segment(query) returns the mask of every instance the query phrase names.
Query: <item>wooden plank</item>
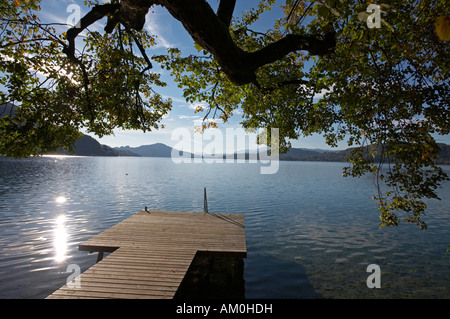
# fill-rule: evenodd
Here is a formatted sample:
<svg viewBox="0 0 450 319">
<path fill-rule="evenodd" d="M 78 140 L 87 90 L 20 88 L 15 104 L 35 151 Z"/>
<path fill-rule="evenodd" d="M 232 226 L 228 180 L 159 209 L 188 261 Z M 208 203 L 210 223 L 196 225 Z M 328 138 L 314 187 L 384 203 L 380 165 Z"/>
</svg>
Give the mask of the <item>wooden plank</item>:
<svg viewBox="0 0 450 319">
<path fill-rule="evenodd" d="M 207 243 L 200 241 L 192 240 L 191 242 L 181 241 L 182 242 L 175 241 L 171 243 L 149 243 L 139 242 L 132 240 L 122 240 L 114 242 L 115 246 L 110 249 L 105 248 L 110 241 L 106 239 L 102 239 L 95 242 L 87 246 L 82 245 L 80 250 L 87 251 L 103 251 L 108 250 L 108 252 L 112 252 L 116 250 L 118 244 L 122 247 L 130 246 L 147 250 L 153 249 L 159 247 L 164 248 L 168 251 L 178 251 L 182 250 L 187 251 L 195 251 L 200 249 L 207 250 L 211 250 L 216 249 L 219 251 L 233 251 L 246 250 L 246 247 L 237 242 L 227 243 L 225 244 L 221 242 L 211 242 Z"/>
<path fill-rule="evenodd" d="M 154 291 L 150 293 L 137 293 L 130 291 L 111 291 L 107 289 L 102 291 L 98 290 L 92 290 L 88 291 L 80 290 L 65 290 L 61 289 L 56 292 L 49 297 L 53 299 L 59 298 L 64 299 L 72 298 L 79 299 L 139 299 L 173 299 L 174 293 L 170 291 L 164 292 Z"/>
<path fill-rule="evenodd" d="M 99 274 L 83 274 L 83 279 L 89 282 L 115 282 L 119 283 L 123 282 L 136 284 L 137 283 L 148 285 L 152 285 L 163 286 L 167 285 L 170 286 L 179 284 L 179 279 L 175 277 L 154 276 L 152 277 L 143 276 L 138 274 L 133 275 L 133 274 L 121 272 L 122 273 L 110 273 L 112 274 L 105 273 Z"/>
<path fill-rule="evenodd" d="M 87 278 L 91 273 L 94 277 L 103 278 L 109 276 L 116 278 L 129 278 L 134 279 L 138 278 L 144 280 L 148 278 L 156 278 L 164 280 L 173 281 L 179 281 L 183 279 L 185 272 L 178 270 L 171 269 L 168 271 L 149 270 L 143 271 L 120 271 L 108 268 L 101 268 L 94 272 L 87 274 Z M 84 274 L 82 274 L 81 279 L 84 279 Z"/>
<path fill-rule="evenodd" d="M 154 261 L 150 258 L 143 258 L 143 261 L 139 260 L 131 260 L 127 262 L 120 254 L 122 249 L 118 249 L 117 251 L 108 256 L 100 262 L 83 273 L 79 279 L 81 288 L 70 288 L 66 285 L 61 288 L 51 295 L 51 298 L 164 298 L 172 298 L 176 292 L 191 262 L 193 255 L 188 258 L 180 258 L 175 255 L 175 259 L 170 260 L 170 256 L 165 258 L 165 260 L 158 260 Z"/>
<path fill-rule="evenodd" d="M 162 293 L 171 292 L 175 293 L 178 289 L 178 285 L 174 284 L 170 285 L 161 285 L 136 284 L 124 283 L 113 281 L 102 281 L 98 282 L 92 281 L 86 281 L 79 290 L 82 291 L 104 291 L 119 292 L 132 291 L 133 293 L 148 294 L 153 294 L 153 292 L 158 294 Z M 60 289 L 64 291 L 73 290 L 75 288 L 69 288 L 66 286 Z"/>
</svg>

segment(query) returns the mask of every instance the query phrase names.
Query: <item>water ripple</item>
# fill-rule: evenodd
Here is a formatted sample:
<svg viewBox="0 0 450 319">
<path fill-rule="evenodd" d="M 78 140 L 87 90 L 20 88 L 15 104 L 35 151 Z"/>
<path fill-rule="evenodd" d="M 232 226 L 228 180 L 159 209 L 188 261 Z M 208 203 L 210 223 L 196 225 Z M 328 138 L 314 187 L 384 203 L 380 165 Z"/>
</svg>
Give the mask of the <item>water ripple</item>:
<svg viewBox="0 0 450 319">
<path fill-rule="evenodd" d="M 450 284 L 448 274 L 450 263 L 446 250 L 450 240 L 450 218 L 448 214 L 450 195 L 450 183 L 446 183 L 441 191 L 442 202 L 430 202 L 429 231 L 421 232 L 409 225 L 395 229 L 378 229 L 378 212 L 371 198 L 374 191 L 371 179 L 342 179 L 342 163 L 281 162 L 279 172 L 274 175 L 259 175 L 259 165 L 247 164 L 228 164 L 214 165 L 200 164 L 174 165 L 170 159 L 141 158 L 37 158 L 18 160 L 0 158 L 0 298 L 43 298 L 64 284 L 68 275 L 66 266 L 76 263 L 84 270 L 94 264 L 96 257 L 77 250 L 79 244 L 147 206 L 151 209 L 190 211 L 203 211 L 203 188 L 207 186 L 209 211 L 224 213 L 239 213 L 245 215 L 248 257 L 245 261 L 246 292 L 248 298 L 402 298 L 407 297 L 432 298 L 450 298 Z M 364 283 L 367 277 L 366 266 L 372 263 L 380 264 L 383 275 L 384 288 L 377 291 L 369 290 Z"/>
</svg>

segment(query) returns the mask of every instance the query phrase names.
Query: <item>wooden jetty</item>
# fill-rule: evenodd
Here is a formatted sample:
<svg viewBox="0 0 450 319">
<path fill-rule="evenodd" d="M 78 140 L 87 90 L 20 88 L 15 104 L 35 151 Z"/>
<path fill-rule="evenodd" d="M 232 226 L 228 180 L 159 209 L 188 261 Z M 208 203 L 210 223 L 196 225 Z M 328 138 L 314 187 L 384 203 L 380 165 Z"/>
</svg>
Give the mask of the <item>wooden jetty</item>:
<svg viewBox="0 0 450 319">
<path fill-rule="evenodd" d="M 79 276 L 79 288 L 74 288 L 69 285 L 65 285 L 46 298 L 120 298 L 170 299 L 174 297 L 195 256 L 217 256 L 237 258 L 246 258 L 246 248 L 244 216 L 240 215 L 165 211 L 153 210 L 149 211 L 145 210 L 133 215 L 103 232 L 80 244 L 78 250 L 99 253 L 99 259 L 97 263 Z M 105 252 L 110 253 L 107 257 L 103 258 Z"/>
</svg>

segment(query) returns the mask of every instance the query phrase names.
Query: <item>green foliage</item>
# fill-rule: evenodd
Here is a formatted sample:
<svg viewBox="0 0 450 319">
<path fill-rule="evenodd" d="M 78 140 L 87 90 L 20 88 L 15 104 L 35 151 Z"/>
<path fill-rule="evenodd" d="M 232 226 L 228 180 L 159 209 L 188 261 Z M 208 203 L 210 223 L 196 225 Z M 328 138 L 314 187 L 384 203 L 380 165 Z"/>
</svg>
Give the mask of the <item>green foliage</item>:
<svg viewBox="0 0 450 319">
<path fill-rule="evenodd" d="M 366 22 L 370 13 L 365 12 L 368 4 L 355 1 L 326 1 L 310 2 L 304 1 L 286 1 L 284 17 L 262 32 L 254 30 L 252 26 L 273 2 L 265 1 L 231 25 L 231 33 L 236 43 L 245 51 L 254 52 L 282 38 L 288 33 L 304 35 L 309 34 L 324 34 L 333 28 L 336 32 L 337 43 L 334 53 L 319 57 L 312 56 L 304 51 L 292 52 L 276 62 L 263 66 L 257 70 L 257 82 L 239 87 L 233 86 L 221 72 L 212 55 L 183 57 L 179 53 L 166 56 L 165 64 L 172 72 L 188 100 L 206 101 L 215 110 L 220 109 L 228 116 L 238 106 L 243 108 L 245 120 L 242 124 L 246 128 L 279 128 L 284 151 L 289 145 L 289 140 L 315 133 L 323 134 L 330 146 L 336 146 L 339 141 L 348 140 L 349 146 L 357 146 L 349 160 L 351 165 L 344 170 L 344 176 L 359 177 L 366 174 L 374 174 L 378 192 L 374 197 L 380 207 L 380 226 L 396 226 L 402 221 L 416 224 L 423 230 L 428 226 L 422 219 L 427 207 L 424 199 L 437 198 L 436 189 L 447 176 L 433 161 L 440 150 L 430 133 L 448 134 L 450 129 L 449 88 L 449 44 L 439 40 L 434 31 L 434 23 L 446 10 L 444 1 L 395 1 L 381 5 L 381 28 L 369 29 Z M 364 151 L 366 146 L 370 146 L 368 153 Z"/>
<path fill-rule="evenodd" d="M 433 23 L 445 9 L 443 2 L 424 1 L 418 2 L 406 1 L 391 1 L 383 16 L 381 29 L 370 29 L 360 22 L 360 13 L 366 8 L 355 6 L 353 12 L 347 9 L 342 11 L 348 18 L 343 21 L 335 22 L 339 27 L 339 38 L 335 54 L 320 59 L 313 68 L 311 73 L 317 82 L 328 81 L 332 84 L 332 94 L 325 95 L 318 103 L 334 114 L 336 130 L 325 134 L 333 144 L 348 137 L 349 145 L 377 145 L 378 156 L 364 156 L 360 153 L 349 159 L 352 166 L 345 171 L 347 175 L 360 176 L 370 171 L 377 176 L 378 194 L 377 198 L 380 209 L 380 226 L 396 226 L 401 220 L 416 224 L 424 230 L 427 225 L 421 218 L 427 208 L 423 198 L 437 198 L 436 187 L 448 177 L 433 162 L 439 150 L 430 133 L 448 134 L 450 126 L 449 99 L 449 74 L 448 43 L 439 40 L 433 30 Z M 384 185 L 388 190 L 382 191 Z"/>
<path fill-rule="evenodd" d="M 115 128 L 150 130 L 160 127 L 159 121 L 171 109 L 171 101 L 163 99 L 161 95 L 155 92 L 154 87 L 162 87 L 167 85 L 160 80 L 160 74 L 149 71 L 148 61 L 138 52 L 137 43 L 145 50 L 156 42 L 146 31 L 125 30 L 119 24 L 110 34 L 101 34 L 97 32 L 88 32 L 84 40 L 84 47 L 77 51 L 75 58 L 70 58 L 62 51 L 69 46 L 65 34 L 57 34 L 57 25 L 39 23 L 37 1 L 28 1 L 18 7 L 10 1 L 3 1 L 1 9 L 0 28 L 1 39 L 0 46 L 0 83 L 1 87 L 0 104 L 9 102 L 18 106 L 18 114 L 13 118 L 8 117 L 0 118 L 0 130 L 2 137 L 0 143 L 0 154 L 17 157 L 40 154 L 58 147 L 70 148 L 79 137 L 79 131 L 83 127 L 99 136 L 111 134 Z"/>
<path fill-rule="evenodd" d="M 316 56 L 306 50 L 294 50 L 272 63 L 265 64 L 256 70 L 256 81 L 238 87 L 228 79 L 215 56 L 197 44 L 198 55 L 185 56 L 177 48 L 169 49 L 166 55 L 152 57 L 152 61 L 169 70 L 189 103 L 208 103 L 209 108 L 195 110 L 205 114 L 205 130 L 208 116 L 226 121 L 239 106 L 244 112 L 243 128 L 279 128 L 282 150 L 286 150 L 290 140 L 317 133 L 323 135 L 329 145 L 335 146 L 344 139 L 355 148 L 343 175 L 357 177 L 372 173 L 376 181 L 381 226 L 397 226 L 401 222 L 414 223 L 424 230 L 427 224 L 421 219 L 427 210 L 425 199 L 437 199 L 436 189 L 447 177 L 434 162 L 439 149 L 431 134 L 446 134 L 450 133 L 449 42 L 440 40 L 435 31 L 436 22 L 449 12 L 445 1 L 425 0 L 393 0 L 381 5 L 381 28 L 369 28 L 366 22 L 371 13 L 365 12 L 369 3 L 352 0 L 285 0 L 281 7 L 285 14 L 262 31 L 258 22 L 261 16 L 279 3 L 272 0 L 262 0 L 254 8 L 233 19 L 229 29 L 234 44 L 246 52 L 256 52 L 290 35 L 315 36 L 318 41 L 333 31 L 337 42 L 333 52 Z M 36 154 L 57 146 L 70 147 L 82 126 L 99 135 L 110 134 L 117 127 L 148 130 L 158 128 L 161 117 L 171 109 L 171 100 L 165 101 L 154 89 L 165 85 L 158 74 L 150 71 L 150 62 L 143 51 L 154 44 L 154 39 L 145 31 L 134 31 L 118 23 L 110 33 L 86 32 L 83 45 L 78 47 L 73 57 L 63 53 L 68 46 L 67 34 L 59 35 L 54 26 L 40 24 L 36 14 L 39 1 L 27 1 L 27 5 L 1 0 L 0 42 L 0 103 L 13 102 L 20 106 L 18 114 L 13 118 L 7 117 L 0 119 L 0 153 L 15 157 Z M 96 6 L 99 1 L 86 1 L 89 6 Z"/>
</svg>

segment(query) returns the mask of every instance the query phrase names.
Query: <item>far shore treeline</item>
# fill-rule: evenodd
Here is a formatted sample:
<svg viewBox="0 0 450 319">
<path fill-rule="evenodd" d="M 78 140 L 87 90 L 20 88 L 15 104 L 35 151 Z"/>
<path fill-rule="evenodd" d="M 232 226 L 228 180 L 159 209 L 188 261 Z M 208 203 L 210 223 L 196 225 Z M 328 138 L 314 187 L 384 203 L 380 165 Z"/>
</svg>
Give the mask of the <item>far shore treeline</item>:
<svg viewBox="0 0 450 319">
<path fill-rule="evenodd" d="M 126 146 L 114 148 L 101 144 L 95 139 L 87 135 L 83 135 L 74 145 L 74 152 L 70 152 L 65 150 L 57 150 L 51 154 L 86 156 L 121 156 L 144 157 L 171 157 L 172 151 L 171 147 L 161 143 L 136 147 L 132 147 Z M 285 153 L 280 155 L 280 160 L 287 161 L 315 161 L 338 162 L 346 162 L 351 153 L 354 148 L 337 151 L 317 150 L 302 148 L 291 148 Z M 435 162 L 439 165 L 450 165 L 450 145 L 439 143 L 440 151 Z M 246 157 L 247 159 L 249 154 L 247 151 Z M 233 156 L 237 159 L 237 153 Z M 367 147 L 367 156 L 369 154 Z"/>
</svg>

